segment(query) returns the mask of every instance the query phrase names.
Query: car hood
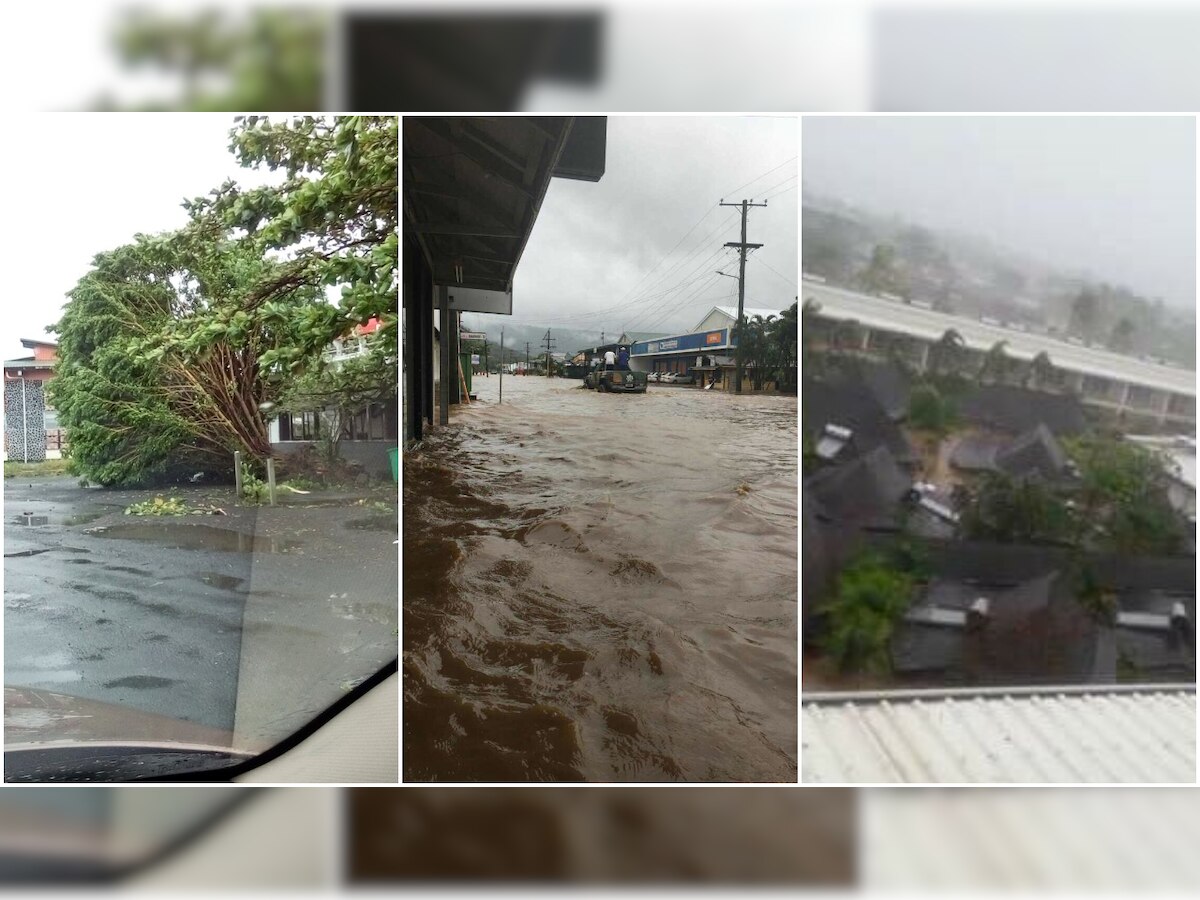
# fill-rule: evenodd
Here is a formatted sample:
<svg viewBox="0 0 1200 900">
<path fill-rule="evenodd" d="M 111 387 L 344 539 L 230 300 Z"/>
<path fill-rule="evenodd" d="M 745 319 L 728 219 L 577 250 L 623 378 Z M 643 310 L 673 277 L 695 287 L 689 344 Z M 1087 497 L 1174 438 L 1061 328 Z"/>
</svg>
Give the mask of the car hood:
<svg viewBox="0 0 1200 900">
<path fill-rule="evenodd" d="M 231 731 L 108 703 L 45 690 L 7 686 L 4 691 L 5 752 L 36 746 L 92 743 L 182 746 L 231 751 L 235 738 Z"/>
</svg>

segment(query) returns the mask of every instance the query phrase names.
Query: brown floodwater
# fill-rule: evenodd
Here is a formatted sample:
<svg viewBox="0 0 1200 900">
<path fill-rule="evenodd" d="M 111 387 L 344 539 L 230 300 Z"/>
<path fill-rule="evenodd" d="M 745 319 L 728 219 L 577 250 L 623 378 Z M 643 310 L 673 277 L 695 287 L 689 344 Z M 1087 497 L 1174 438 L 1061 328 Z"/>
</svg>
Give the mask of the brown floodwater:
<svg viewBox="0 0 1200 900">
<path fill-rule="evenodd" d="M 505 377 L 503 405 L 496 404 L 499 378 L 474 379 L 481 401 L 452 413 L 452 423 L 404 455 L 403 499 L 404 776 L 412 781 L 795 781 L 797 773 L 798 434 L 796 397 L 742 396 L 652 384 L 645 395 L 597 394 L 568 379 Z"/>
</svg>

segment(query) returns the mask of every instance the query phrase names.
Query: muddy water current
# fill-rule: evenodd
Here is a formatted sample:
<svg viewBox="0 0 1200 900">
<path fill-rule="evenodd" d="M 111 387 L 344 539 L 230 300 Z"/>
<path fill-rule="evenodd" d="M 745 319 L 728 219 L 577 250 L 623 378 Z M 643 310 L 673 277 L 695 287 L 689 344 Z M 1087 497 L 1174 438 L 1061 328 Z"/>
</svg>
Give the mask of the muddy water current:
<svg viewBox="0 0 1200 900">
<path fill-rule="evenodd" d="M 568 379 L 505 377 L 503 404 L 498 404 L 499 378 L 475 379 L 481 401 L 453 412 L 451 422 L 405 455 L 403 497 L 404 768 L 406 781 L 795 781 L 796 775 L 797 579 L 797 406 L 795 397 L 731 395 L 653 384 L 645 395 L 597 394 Z"/>
</svg>

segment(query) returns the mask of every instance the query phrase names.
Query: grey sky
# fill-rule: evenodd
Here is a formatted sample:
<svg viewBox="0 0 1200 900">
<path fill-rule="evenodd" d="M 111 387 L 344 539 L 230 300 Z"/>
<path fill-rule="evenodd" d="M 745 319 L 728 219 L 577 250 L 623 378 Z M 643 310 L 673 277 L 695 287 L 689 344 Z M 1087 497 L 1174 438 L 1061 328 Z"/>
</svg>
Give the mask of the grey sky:
<svg viewBox="0 0 1200 900">
<path fill-rule="evenodd" d="M 1189 117 L 909 117 L 809 118 L 804 121 L 803 177 L 805 188 L 930 227 L 963 231 L 1067 271 L 1086 270 L 1095 276 L 1178 306 L 1195 308 L 1195 198 L 1196 194 L 1195 121 Z"/>
<path fill-rule="evenodd" d="M 747 306 L 783 309 L 797 296 L 797 122 L 792 118 L 609 117 L 606 172 L 599 183 L 553 180 L 514 280 L 514 321 L 617 333 L 623 329 L 673 331 L 691 328 L 712 305 L 736 303 L 736 280 L 713 275 L 719 267 L 736 274 L 736 252 L 721 245 L 739 239 L 739 216 L 733 209 L 713 208 L 720 200 L 760 199 L 774 192 L 766 208 L 750 211 L 748 240 L 766 245 L 752 254 L 746 270 Z M 672 249 L 699 220 L 699 224 L 672 253 Z M 768 172 L 744 190 L 739 187 Z"/>
<path fill-rule="evenodd" d="M 13 253 L 20 264 L 9 266 L 8 277 L 13 302 L 5 304 L 4 359 L 27 355 L 18 339 L 45 337 L 44 329 L 59 318 L 66 294 L 89 269 L 93 255 L 131 240 L 136 232 L 153 233 L 180 227 L 187 221 L 181 200 L 205 194 L 230 177 L 247 186 L 280 180 L 283 174 L 259 173 L 241 168 L 227 148 L 233 117 L 229 114 L 39 114 L 30 126 L 40 138 L 22 158 L 21 169 L 8 180 L 8 208 L 21 210 L 21 226 Z"/>
</svg>

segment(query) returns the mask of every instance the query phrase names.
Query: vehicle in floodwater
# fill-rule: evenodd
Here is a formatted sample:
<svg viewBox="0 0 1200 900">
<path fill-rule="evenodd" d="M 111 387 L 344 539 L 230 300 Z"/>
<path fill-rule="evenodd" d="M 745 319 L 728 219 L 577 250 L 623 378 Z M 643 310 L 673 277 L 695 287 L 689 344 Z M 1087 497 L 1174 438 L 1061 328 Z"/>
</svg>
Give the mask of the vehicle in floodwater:
<svg viewBox="0 0 1200 900">
<path fill-rule="evenodd" d="M 647 392 L 648 379 L 647 373 L 628 370 L 613 369 L 604 371 L 598 370 L 589 373 L 584 380 L 584 386 L 589 389 L 605 392 L 641 393 Z"/>
</svg>

